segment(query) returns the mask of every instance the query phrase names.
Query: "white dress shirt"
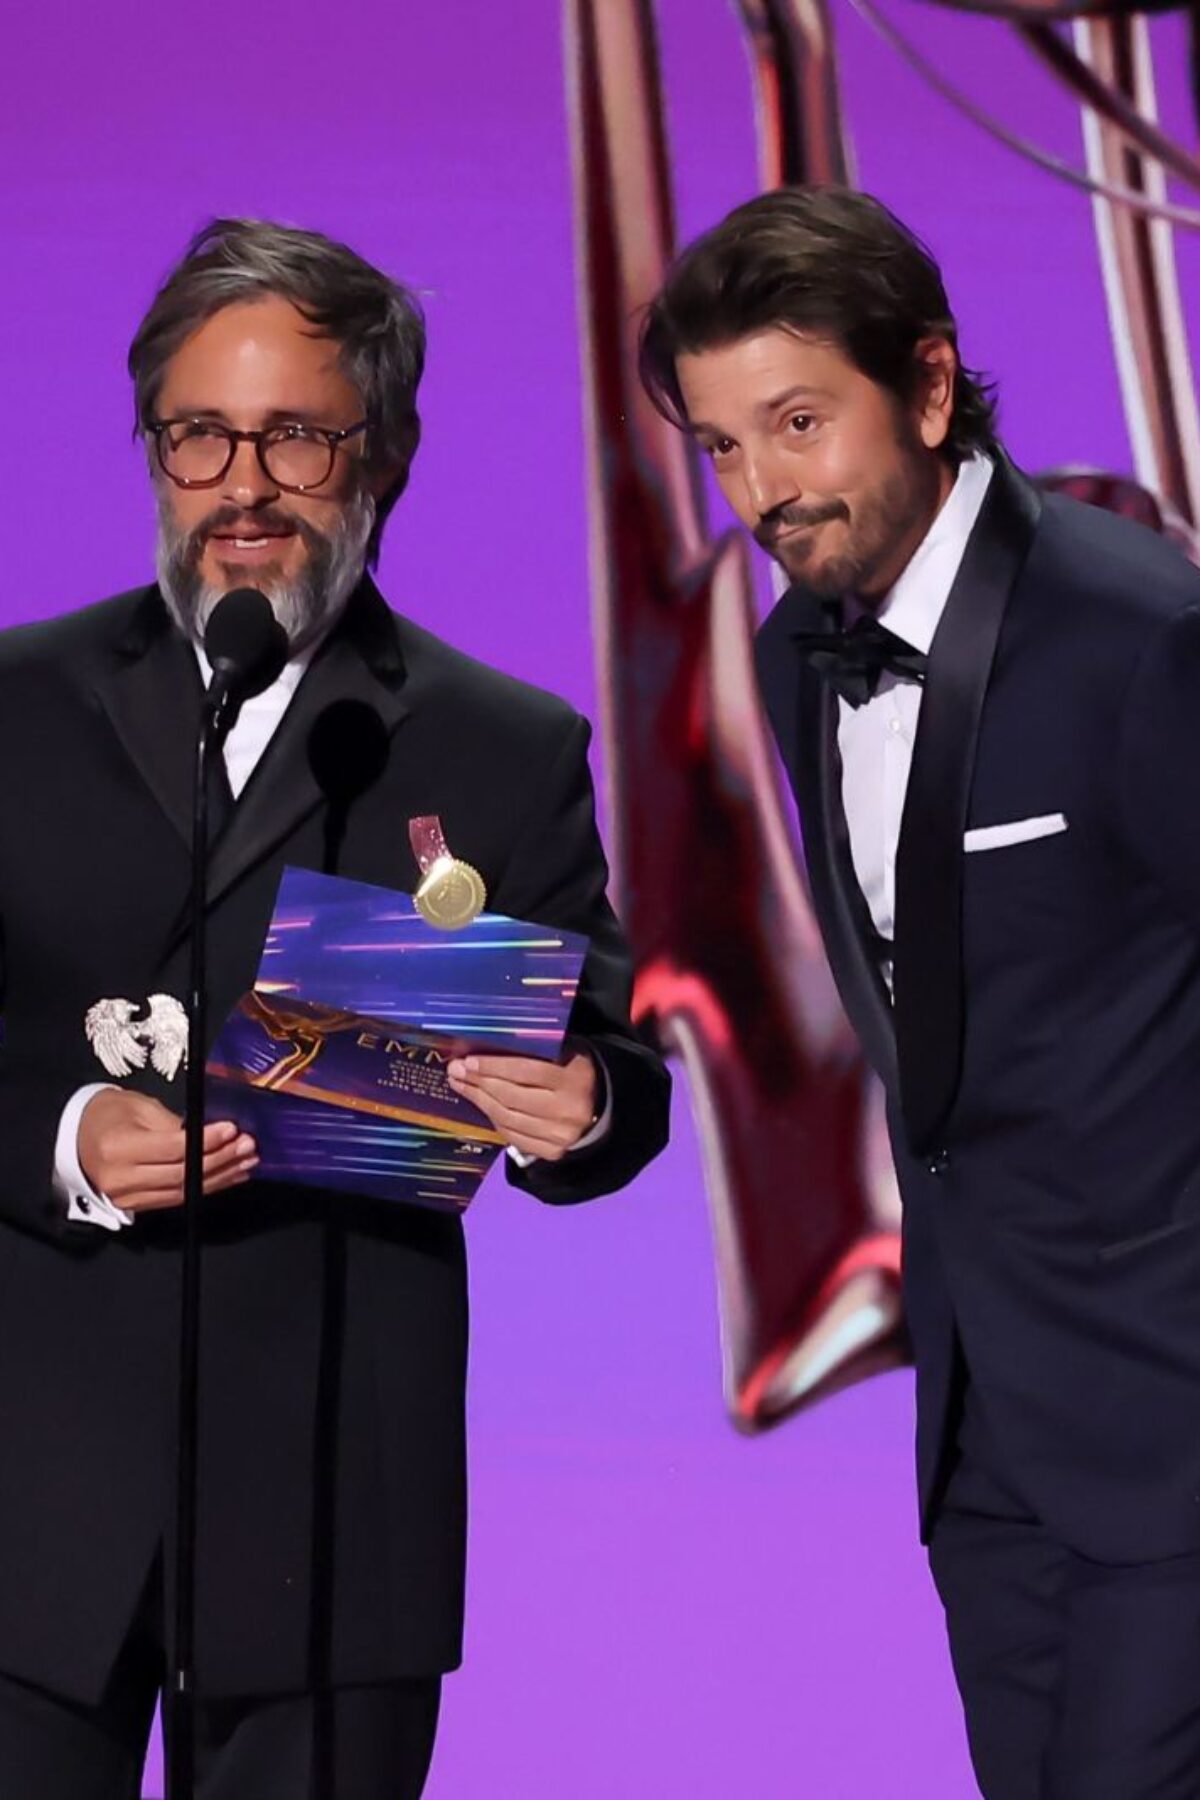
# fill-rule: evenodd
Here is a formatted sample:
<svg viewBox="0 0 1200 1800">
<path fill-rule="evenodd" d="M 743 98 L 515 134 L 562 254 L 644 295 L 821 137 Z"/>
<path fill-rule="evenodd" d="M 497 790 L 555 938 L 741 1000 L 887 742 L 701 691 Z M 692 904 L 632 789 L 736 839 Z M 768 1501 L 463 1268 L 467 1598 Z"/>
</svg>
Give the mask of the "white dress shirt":
<svg viewBox="0 0 1200 1800">
<path fill-rule="evenodd" d="M 894 936 L 896 855 L 922 695 L 921 685 L 884 674 L 875 694 L 858 708 L 839 698 L 838 743 L 842 766 L 842 795 L 854 868 L 876 929 L 889 942 Z M 876 613 L 879 622 L 918 651 L 928 653 L 989 486 L 994 466 L 986 456 L 976 455 L 961 465 L 954 485 L 928 533 Z"/>
<path fill-rule="evenodd" d="M 223 747 L 227 776 L 235 799 L 239 797 L 283 717 L 316 650 L 313 646 L 286 664 L 276 681 L 260 694 L 244 702 Z M 112 1083 L 98 1082 L 79 1089 L 72 1096 L 61 1115 L 54 1154 L 54 1188 L 67 1202 L 69 1219 L 116 1231 L 133 1223 L 135 1217 L 90 1186 L 79 1161 L 78 1134 L 83 1112 L 93 1096 Z M 597 1121 L 573 1149 L 580 1150 L 599 1141 L 607 1132 L 611 1119 L 611 1088 L 600 1059 L 595 1057 L 601 1102 Z M 199 646 L 196 651 L 206 689 L 211 679 L 211 668 Z M 510 1147 L 509 1155 L 524 1168 L 537 1160 Z"/>
</svg>

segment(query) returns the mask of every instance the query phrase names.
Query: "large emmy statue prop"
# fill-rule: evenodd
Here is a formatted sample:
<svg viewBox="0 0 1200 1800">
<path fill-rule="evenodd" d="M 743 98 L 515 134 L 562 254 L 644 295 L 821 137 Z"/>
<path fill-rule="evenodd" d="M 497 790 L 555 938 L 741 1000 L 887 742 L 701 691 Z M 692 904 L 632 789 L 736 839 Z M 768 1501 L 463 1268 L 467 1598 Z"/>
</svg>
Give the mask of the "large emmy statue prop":
<svg viewBox="0 0 1200 1800">
<path fill-rule="evenodd" d="M 636 1014 L 684 1064 L 703 1147 L 717 1258 L 726 1399 L 734 1422 L 749 1432 L 906 1357 L 899 1288 L 899 1220 L 877 1089 L 849 1033 L 825 965 L 753 680 L 754 580 L 743 536 L 710 537 L 697 455 L 643 398 L 635 369 L 638 312 L 659 284 L 675 248 L 669 161 L 652 0 L 567 0 L 593 544 L 593 591 L 617 892 L 637 960 Z M 872 0 L 846 0 L 948 99 L 1019 153 L 1090 194 L 1135 466 L 1127 476 L 1080 465 L 1047 473 L 1045 482 L 1137 516 L 1176 537 L 1200 562 L 1200 435 L 1171 234 L 1200 226 L 1200 211 L 1169 201 L 1167 172 L 1200 189 L 1200 164 L 1158 127 L 1147 22 L 1124 6 L 1058 5 L 1019 0 L 990 6 L 1060 78 L 1084 109 L 1086 168 L 1075 171 L 1019 138 L 944 81 Z M 757 97 L 761 183 L 855 180 L 839 89 L 832 17 L 823 0 L 738 0 Z M 1193 83 L 1200 108 L 1200 11 L 1193 12 Z"/>
</svg>

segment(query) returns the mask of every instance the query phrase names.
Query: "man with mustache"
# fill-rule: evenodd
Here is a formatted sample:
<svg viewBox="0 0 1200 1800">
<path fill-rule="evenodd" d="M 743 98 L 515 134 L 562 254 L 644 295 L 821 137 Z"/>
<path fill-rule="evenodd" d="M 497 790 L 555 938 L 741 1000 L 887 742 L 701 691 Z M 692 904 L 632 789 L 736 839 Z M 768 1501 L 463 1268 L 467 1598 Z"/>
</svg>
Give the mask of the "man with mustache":
<svg viewBox="0 0 1200 1800">
<path fill-rule="evenodd" d="M 419 878 L 407 822 L 436 814 L 452 851 L 482 872 L 494 910 L 588 935 L 591 945 L 563 1061 L 481 1057 L 451 1066 L 454 1084 L 490 1117 L 509 1146 L 508 1177 L 544 1202 L 578 1202 L 625 1185 L 666 1141 L 668 1078 L 629 1024 L 629 959 L 610 907 L 587 770 L 588 727 L 565 703 L 481 666 L 389 610 L 367 574 L 416 450 L 425 329 L 412 295 L 343 246 L 319 235 L 254 221 L 219 221 L 197 236 L 154 300 L 129 352 L 137 418 L 159 511 L 157 584 L 0 639 L 0 741 L 21 778 L 0 797 L 0 882 L 5 1030 L 0 1076 L 0 1794 L 22 1800 L 126 1800 L 137 1791 L 170 1638 L 184 1083 L 148 1061 L 123 1081 L 105 1080 L 85 1036 L 85 1017 L 105 998 L 129 1015 L 185 991 L 191 763 L 206 679 L 203 627 L 224 593 L 249 584 L 266 593 L 289 638 L 289 661 L 274 685 L 245 705 L 225 746 L 208 911 L 213 1026 L 251 985 L 284 863 L 413 891 Z M 256 1144 L 228 1121 L 205 1129 L 197 1641 L 197 1793 L 205 1800 L 416 1800 L 430 1765 L 442 1674 L 460 1658 L 465 1520 L 464 1401 L 467 1317 L 463 1233 L 455 1216 L 255 1179 Z"/>
<path fill-rule="evenodd" d="M 812 902 L 846 1010 L 884 1084 L 904 1210 L 904 1284 L 917 1372 L 917 1452 L 922 1525 L 941 1597 L 977 1775 L 987 1800 L 1188 1800 L 1200 1792 L 1200 827 L 1193 787 L 1200 750 L 1200 574 L 1174 548 L 1134 523 L 1037 491 L 1003 453 L 988 387 L 961 362 L 955 321 L 934 259 L 878 201 L 844 189 L 793 189 L 748 202 L 683 253 L 645 318 L 642 371 L 657 406 L 706 451 L 729 504 L 781 566 L 790 584 L 757 639 L 760 686 L 799 810 Z"/>
</svg>

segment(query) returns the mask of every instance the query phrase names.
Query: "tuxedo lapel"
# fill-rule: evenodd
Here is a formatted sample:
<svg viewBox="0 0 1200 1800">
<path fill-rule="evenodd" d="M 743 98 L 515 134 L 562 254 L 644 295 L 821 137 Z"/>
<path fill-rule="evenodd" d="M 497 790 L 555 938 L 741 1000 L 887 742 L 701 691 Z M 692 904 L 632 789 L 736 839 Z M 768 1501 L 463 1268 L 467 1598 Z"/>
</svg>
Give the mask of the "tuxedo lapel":
<svg viewBox="0 0 1200 1800">
<path fill-rule="evenodd" d="M 382 770 L 391 736 L 409 709 L 403 693 L 405 670 L 394 618 L 372 583 L 364 580 L 306 674 L 242 794 L 212 835 L 206 899 L 211 907 L 320 805 L 342 813 Z M 110 663 L 95 681 L 95 691 L 131 761 L 188 848 L 191 844 L 194 757 L 203 704 L 203 683 L 194 649 L 174 627 L 156 588 L 141 599 Z M 186 908 L 169 932 L 164 957 L 177 948 L 187 934 Z"/>
<path fill-rule="evenodd" d="M 409 708 L 402 692 L 406 674 L 393 616 L 371 581 L 364 580 L 303 680 L 229 818 L 212 845 L 207 891 L 210 906 L 275 847 L 315 808 L 328 800 L 350 802 L 356 766 L 363 769 L 363 738 L 368 736 L 367 761 L 389 739 Z M 195 747 L 202 715 L 203 683 L 194 649 L 173 625 L 156 588 L 149 588 L 138 603 L 112 660 L 93 683 L 98 697 L 132 763 L 187 846 L 191 844 Z"/>
<path fill-rule="evenodd" d="M 310 667 L 235 806 L 228 826 L 213 848 L 207 886 L 208 905 L 212 906 L 247 872 L 271 853 L 316 808 L 336 797 L 340 771 L 319 749 L 327 725 L 348 735 L 358 726 L 383 745 L 409 710 L 403 695 L 404 668 L 392 615 L 373 585 L 365 581 L 349 604 L 341 621 Z M 347 741 L 343 764 L 354 761 L 357 746 Z"/>
<path fill-rule="evenodd" d="M 772 712 L 784 727 L 780 742 L 799 810 L 808 883 L 827 956 L 844 1008 L 870 1062 L 889 1089 L 896 1085 L 895 1051 L 890 1002 L 874 952 L 876 936 L 853 866 L 841 792 L 841 764 L 837 746 L 838 703 L 835 691 L 806 663 L 797 658 L 779 669 L 762 672 L 772 689 L 781 680 L 788 685 L 786 699 L 776 691 Z M 836 622 L 816 597 L 801 589 L 793 589 L 779 604 L 786 612 L 785 632 L 788 638 L 834 628 Z"/>
<path fill-rule="evenodd" d="M 1040 496 L 1001 454 L 932 644 L 902 820 L 896 872 L 895 1013 L 901 1100 L 910 1143 L 918 1153 L 929 1146 L 951 1106 L 959 1078 L 963 1038 L 962 857 L 979 726 L 1006 606 L 1029 550 L 1040 514 Z"/>
<path fill-rule="evenodd" d="M 201 718 L 203 685 L 195 651 L 173 626 L 157 588 L 148 589 L 139 601 L 112 660 L 95 681 L 95 691 L 133 765 L 187 845 L 191 842 L 194 748 Z"/>
</svg>

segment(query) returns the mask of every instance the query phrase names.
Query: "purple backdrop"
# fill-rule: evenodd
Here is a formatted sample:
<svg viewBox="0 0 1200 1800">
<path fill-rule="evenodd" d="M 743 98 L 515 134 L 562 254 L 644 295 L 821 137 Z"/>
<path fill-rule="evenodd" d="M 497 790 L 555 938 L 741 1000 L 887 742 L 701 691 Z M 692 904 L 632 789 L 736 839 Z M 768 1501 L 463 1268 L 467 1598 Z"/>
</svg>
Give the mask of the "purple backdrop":
<svg viewBox="0 0 1200 1800">
<path fill-rule="evenodd" d="M 425 442 L 382 562 L 391 601 L 472 651 L 592 706 L 570 188 L 558 0 L 461 0 L 458 5 L 246 0 L 233 13 L 40 0 L 6 24 L 6 101 L 0 116 L 0 241 L 5 245 L 2 472 L 8 529 L 0 619 L 13 622 L 70 608 L 146 578 L 151 515 L 140 458 L 129 443 L 124 345 L 153 285 L 200 219 L 220 211 L 267 214 L 331 231 L 426 291 L 431 334 Z M 722 1417 L 711 1254 L 697 1151 L 681 1091 L 672 1150 L 633 1191 L 577 1212 L 544 1211 L 491 1182 L 471 1217 L 475 1330 L 472 1386 L 473 1512 L 467 1669 L 450 1681 L 430 1800 L 632 1800 L 879 1796 L 950 1800 L 973 1793 L 937 1615 L 914 1536 L 908 1375 L 879 1379 L 754 1444 L 738 1440 Z M 1130 464 L 1086 203 L 991 144 L 934 98 L 840 0 L 834 6 L 861 179 L 920 229 L 943 258 L 969 357 L 1001 378 L 1010 447 L 1034 468 L 1064 459 Z M 683 232 L 696 231 L 754 187 L 754 144 L 745 56 L 726 0 L 659 0 Z M 1081 134 L 1071 105 L 996 23 L 905 6 L 902 20 L 948 70 L 1017 126 L 1078 162 Z M 1187 137 L 1180 21 L 1157 22 L 1164 115 Z M 1193 307 L 1200 257 L 1193 239 L 1183 262 Z"/>
</svg>

